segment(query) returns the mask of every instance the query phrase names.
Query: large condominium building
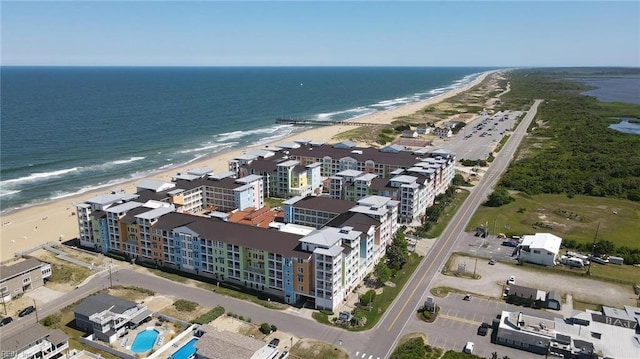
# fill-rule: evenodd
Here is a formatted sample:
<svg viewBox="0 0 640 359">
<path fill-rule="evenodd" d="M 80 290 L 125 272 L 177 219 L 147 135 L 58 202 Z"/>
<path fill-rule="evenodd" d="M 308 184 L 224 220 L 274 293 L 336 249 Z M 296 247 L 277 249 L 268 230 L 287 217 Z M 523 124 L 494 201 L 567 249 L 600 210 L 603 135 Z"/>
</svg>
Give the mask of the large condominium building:
<svg viewBox="0 0 640 359">
<path fill-rule="evenodd" d="M 246 165 L 239 167 L 238 172 L 240 177 L 252 175 L 258 175 L 262 177 L 266 196 L 273 197 L 287 198 L 298 195 L 302 196 L 317 195 L 322 193 L 320 163 L 313 163 L 302 166 L 298 160 L 290 160 L 287 155 L 283 155 L 279 152 L 277 156 L 256 160 Z"/>
<path fill-rule="evenodd" d="M 146 215 L 155 216 L 168 210 L 186 213 L 201 213 L 205 211 L 223 211 L 244 210 L 249 208 L 258 209 L 264 207 L 264 194 L 262 177 L 253 175 L 235 179 L 232 173 L 213 174 L 207 168 L 200 168 L 174 177 L 172 182 L 145 179 L 138 183 L 136 194 L 130 194 L 120 191 L 95 197 L 77 205 L 77 212 L 80 242 L 82 246 L 92 248 L 105 253 L 111 250 L 123 251 L 135 257 L 139 255 L 150 258 L 153 252 L 148 239 L 143 239 L 141 243 L 135 243 L 130 234 L 143 229 L 146 225 L 140 217 L 133 217 L 154 208 L 158 210 Z M 133 209 L 137 209 L 128 217 L 128 222 L 119 220 Z M 123 224 L 127 222 L 127 226 L 120 228 Z"/>
<path fill-rule="evenodd" d="M 312 227 L 317 229 L 322 227 L 342 213 L 346 212 L 356 204 L 355 202 L 325 197 L 306 197 L 296 196 L 283 202 L 284 222 Z"/>
<path fill-rule="evenodd" d="M 370 272 L 383 253 L 392 233 L 396 228 L 397 202 L 385 198 L 373 196 L 354 203 L 318 197 L 306 197 L 303 202 L 313 199 L 342 202 L 346 215 L 336 212 L 326 217 L 316 212 L 316 216 L 323 218 L 323 228 L 316 229 L 293 225 L 288 232 L 222 221 L 218 219 L 175 212 L 170 204 L 154 201 L 145 203 L 127 202 L 104 210 L 108 219 L 100 223 L 109 227 L 108 233 L 113 234 L 114 244 L 109 250 L 140 260 L 240 285 L 280 297 L 287 303 L 294 304 L 308 301 L 318 308 L 332 309 Z M 332 220 L 331 226 L 325 225 Z"/>
<path fill-rule="evenodd" d="M 382 196 L 368 196 L 356 202 L 333 199 L 325 197 L 295 197 L 283 202 L 284 222 L 318 228 L 327 226 L 336 227 L 349 226 L 369 235 L 373 223 L 354 214 L 360 214 L 372 219 L 376 224 L 373 229 L 373 248 L 365 247 L 367 254 L 363 256 L 364 265 L 368 266 L 373 262 L 377 262 L 384 254 L 392 236 L 398 230 L 398 212 L 399 202 Z M 364 223 L 362 227 L 358 222 Z"/>
<path fill-rule="evenodd" d="M 399 168 L 407 168 L 411 167 L 424 158 L 448 156 L 454 156 L 450 153 L 445 151 L 431 151 L 423 149 L 416 151 L 407 151 L 397 146 L 388 146 L 382 149 L 356 147 L 354 142 L 347 141 L 332 145 L 306 143 L 296 148 L 290 148 L 285 150 L 271 149 L 274 155 L 266 158 L 258 156 L 249 158 L 239 157 L 229 162 L 230 168 L 237 169 L 240 176 L 242 176 L 242 167 L 255 167 L 254 171 L 259 170 L 274 170 L 273 164 L 269 166 L 260 162 L 275 163 L 285 160 L 296 160 L 302 165 L 307 165 L 315 163 L 321 163 L 321 176 L 326 178 L 345 170 L 356 170 L 367 173 L 372 173 L 384 178 L 388 178 L 391 172 Z"/>
</svg>

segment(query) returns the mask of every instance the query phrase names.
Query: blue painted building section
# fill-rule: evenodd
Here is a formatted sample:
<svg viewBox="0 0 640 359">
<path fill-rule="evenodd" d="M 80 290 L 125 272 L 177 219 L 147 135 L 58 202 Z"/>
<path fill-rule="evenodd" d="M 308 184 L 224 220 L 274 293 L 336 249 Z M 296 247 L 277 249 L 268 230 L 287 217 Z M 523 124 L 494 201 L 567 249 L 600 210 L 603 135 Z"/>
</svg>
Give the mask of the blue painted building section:
<svg viewBox="0 0 640 359">
<path fill-rule="evenodd" d="M 285 302 L 288 304 L 294 304 L 297 300 L 294 292 L 294 288 L 293 265 L 292 259 L 283 258 L 282 263 L 283 267 L 282 272 L 283 270 L 283 291 Z"/>
</svg>

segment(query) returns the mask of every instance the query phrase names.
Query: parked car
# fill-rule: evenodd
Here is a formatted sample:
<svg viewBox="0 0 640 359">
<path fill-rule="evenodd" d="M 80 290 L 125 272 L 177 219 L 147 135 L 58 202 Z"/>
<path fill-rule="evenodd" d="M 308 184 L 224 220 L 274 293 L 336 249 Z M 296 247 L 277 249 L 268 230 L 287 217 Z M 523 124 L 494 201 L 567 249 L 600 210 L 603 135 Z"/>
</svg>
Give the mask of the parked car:
<svg viewBox="0 0 640 359">
<path fill-rule="evenodd" d="M 508 280 L 507 279 L 507 284 L 510 285 L 515 284 L 516 278 L 515 280 L 515 276 L 510 276 Z"/>
<path fill-rule="evenodd" d="M 495 265 L 497 261 L 496 260 L 492 258 L 488 263 L 490 265 Z"/>
<path fill-rule="evenodd" d="M 479 328 L 478 326 L 477 334 L 481 336 L 486 336 L 488 332 L 488 328 L 486 328 L 482 326 L 480 326 Z"/>
<path fill-rule="evenodd" d="M 37 309 L 33 306 L 29 306 L 20 311 L 18 316 L 21 317 L 27 316 L 28 315 L 34 312 Z"/>
<path fill-rule="evenodd" d="M 474 343 L 472 342 L 467 342 L 465 346 L 463 351 L 466 353 L 472 353 L 474 348 Z"/>
<path fill-rule="evenodd" d="M 463 300 L 468 301 L 472 300 L 471 299 L 471 295 L 470 294 L 466 294 L 463 298 Z"/>
<path fill-rule="evenodd" d="M 281 355 L 280 354 L 279 359 L 284 359 L 288 358 L 289 354 L 289 352 L 287 351 L 283 351 Z"/>
<path fill-rule="evenodd" d="M 277 338 L 275 338 L 271 340 L 268 345 L 275 348 L 278 347 L 280 340 Z"/>
<path fill-rule="evenodd" d="M 9 316 L 4 318 L 0 321 L 0 327 L 7 325 L 13 321 L 13 318 Z"/>
</svg>

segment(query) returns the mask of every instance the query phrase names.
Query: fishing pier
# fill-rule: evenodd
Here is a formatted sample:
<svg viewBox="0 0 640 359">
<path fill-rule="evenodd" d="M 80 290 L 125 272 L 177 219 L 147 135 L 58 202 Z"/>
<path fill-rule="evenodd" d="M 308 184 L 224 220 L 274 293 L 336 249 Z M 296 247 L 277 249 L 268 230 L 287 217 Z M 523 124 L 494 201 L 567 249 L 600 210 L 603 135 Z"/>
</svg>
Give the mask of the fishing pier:
<svg viewBox="0 0 640 359">
<path fill-rule="evenodd" d="M 380 125 L 375 123 L 354 122 L 348 121 L 317 121 L 301 119 L 287 118 L 278 118 L 274 121 L 278 124 L 288 124 L 296 126 L 330 126 L 334 125 L 357 126 L 375 126 Z"/>
</svg>

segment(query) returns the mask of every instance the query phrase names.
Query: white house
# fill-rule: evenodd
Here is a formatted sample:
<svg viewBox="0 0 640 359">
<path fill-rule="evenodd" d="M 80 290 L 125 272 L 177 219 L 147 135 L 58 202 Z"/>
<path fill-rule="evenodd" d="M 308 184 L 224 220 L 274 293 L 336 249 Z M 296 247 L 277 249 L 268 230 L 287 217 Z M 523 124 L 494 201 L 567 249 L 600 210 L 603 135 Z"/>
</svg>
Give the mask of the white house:
<svg viewBox="0 0 640 359">
<path fill-rule="evenodd" d="M 522 241 L 518 246 L 518 258 L 528 262 L 548 266 L 556 265 L 558 255 L 560 248 L 562 239 L 559 237 L 549 233 L 537 233 L 534 235 L 525 235 L 522 237 Z"/>
<path fill-rule="evenodd" d="M 446 138 L 452 137 L 453 133 L 451 129 L 452 128 L 443 127 L 439 127 L 432 131 L 435 136 Z"/>
</svg>

